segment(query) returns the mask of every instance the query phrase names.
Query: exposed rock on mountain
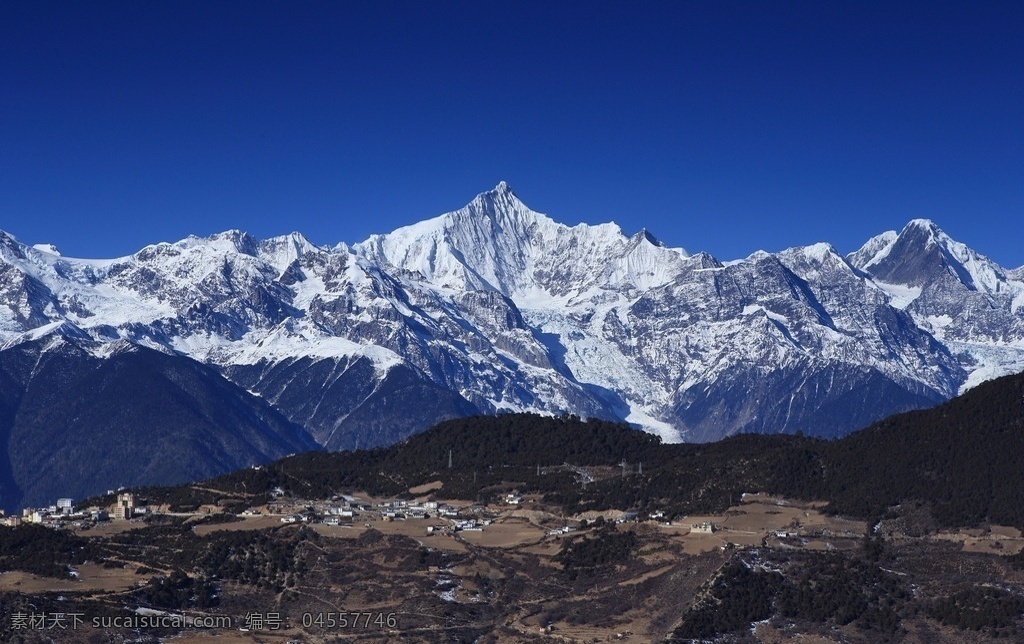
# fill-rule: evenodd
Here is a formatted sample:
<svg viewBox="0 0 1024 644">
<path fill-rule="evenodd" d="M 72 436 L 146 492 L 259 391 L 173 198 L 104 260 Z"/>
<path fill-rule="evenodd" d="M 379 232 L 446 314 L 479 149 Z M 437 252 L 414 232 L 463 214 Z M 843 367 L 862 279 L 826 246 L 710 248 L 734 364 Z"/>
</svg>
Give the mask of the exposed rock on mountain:
<svg viewBox="0 0 1024 644">
<path fill-rule="evenodd" d="M 1024 370 L 1024 283 L 1021 269 L 1007 270 L 947 236 L 931 222 L 914 219 L 901 232 L 882 233 L 845 258 L 826 243 L 728 262 L 666 246 L 645 230 L 629 236 L 613 224 L 566 226 L 530 209 L 503 182 L 463 208 L 350 246 L 318 247 L 296 233 L 262 241 L 238 231 L 149 246 L 130 256 L 109 260 L 72 259 L 45 245 L 30 246 L 0 234 L 0 340 L 11 348 L 59 334 L 101 347 L 132 345 L 189 358 L 210 366 L 308 431 L 322 447 L 341 449 L 389 444 L 444 419 L 478 412 L 529 411 L 626 420 L 671 440 L 709 441 L 740 432 L 796 432 L 835 437 L 897 411 L 933 404 L 991 377 Z"/>
</svg>

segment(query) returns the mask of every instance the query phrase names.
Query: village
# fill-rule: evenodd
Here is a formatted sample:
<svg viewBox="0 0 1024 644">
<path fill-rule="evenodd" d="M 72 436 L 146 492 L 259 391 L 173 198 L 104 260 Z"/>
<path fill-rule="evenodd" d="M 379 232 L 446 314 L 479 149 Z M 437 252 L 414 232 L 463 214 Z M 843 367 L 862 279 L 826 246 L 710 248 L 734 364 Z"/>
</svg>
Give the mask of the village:
<svg viewBox="0 0 1024 644">
<path fill-rule="evenodd" d="M 852 550 L 867 531 L 865 523 L 822 514 L 822 503 L 793 501 L 758 493 L 743 493 L 739 504 L 718 515 L 668 517 L 663 510 L 640 516 L 637 512 L 611 510 L 564 517 L 559 508 L 543 503 L 542 496 L 509 491 L 492 504 L 435 500 L 433 493 L 441 488 L 440 481 L 408 489 L 408 498 L 376 498 L 366 495 L 337 495 L 329 499 L 294 498 L 280 488 L 272 489 L 268 503 L 233 514 L 216 505 L 203 505 L 189 512 L 172 511 L 168 506 L 150 505 L 142 495 L 128 490 L 107 491 L 116 500 L 108 506 L 76 507 L 72 498 L 61 498 L 48 507 L 22 509 L 21 514 L 6 516 L 0 510 L 0 525 L 11 526 L 32 523 L 55 529 L 114 533 L 139 527 L 161 515 L 195 521 L 197 535 L 220 530 L 240 530 L 307 525 L 327 536 L 356 536 L 369 529 L 421 539 L 433 537 L 432 546 L 460 550 L 467 544 L 488 547 L 514 547 L 549 544 L 539 552 L 555 554 L 562 539 L 586 532 L 592 527 L 613 524 L 624 529 L 653 528 L 671 538 L 680 540 L 684 552 L 694 554 L 738 547 L 765 546 L 819 550 Z M 1024 549 L 1024 536 L 997 526 L 991 531 L 943 531 L 928 538 L 961 542 L 965 551 L 1018 551 Z"/>
<path fill-rule="evenodd" d="M 88 530 L 103 526 L 116 530 L 129 529 L 150 517 L 171 516 L 200 519 L 214 517 L 221 520 L 230 515 L 233 522 L 212 524 L 233 529 L 257 529 L 281 525 L 307 525 L 343 529 L 363 529 L 374 527 L 386 532 L 405 532 L 401 530 L 387 530 L 386 523 L 416 524 L 423 535 L 451 535 L 457 532 L 481 532 L 510 510 L 522 507 L 525 498 L 515 492 L 504 495 L 499 506 L 458 502 L 453 504 L 428 498 L 413 499 L 391 498 L 377 499 L 340 494 L 327 500 L 315 500 L 290 497 L 279 487 L 270 492 L 271 501 L 265 505 L 247 508 L 236 515 L 226 513 L 218 506 L 206 505 L 189 512 L 173 511 L 165 506 L 148 504 L 144 496 L 130 491 L 117 490 L 114 503 L 107 506 L 76 507 L 73 498 L 60 498 L 53 506 L 24 508 L 19 515 L 6 516 L 0 510 L 0 525 L 15 527 L 28 522 L 55 529 Z M 562 535 L 578 529 L 580 522 L 569 522 L 549 530 L 548 535 Z"/>
<path fill-rule="evenodd" d="M 439 498 L 443 483 L 437 481 L 408 489 L 401 499 L 349 492 L 324 499 L 299 498 L 278 487 L 261 496 L 259 503 L 242 504 L 239 497 L 186 510 L 149 502 L 144 491 L 118 490 L 106 497 L 113 500 L 105 506 L 79 505 L 64 497 L 50 507 L 25 509 L 20 515 L 0 517 L 3 524 L 33 523 L 103 540 L 130 531 L 171 521 L 186 525 L 197 538 L 216 537 L 219 531 L 271 531 L 284 540 L 308 530 L 330 539 L 325 548 L 366 548 L 367 553 L 400 552 L 408 546 L 429 554 L 422 569 L 399 570 L 403 557 L 373 559 L 388 572 L 389 581 L 429 579 L 428 592 L 447 604 L 469 606 L 488 601 L 489 585 L 510 577 L 497 562 L 540 568 L 519 568 L 517 575 L 563 570 L 563 554 L 582 539 L 605 540 L 611 535 L 633 532 L 644 545 L 601 587 L 603 592 L 665 582 L 683 567 L 716 565 L 730 556 L 729 551 L 763 547 L 778 550 L 853 552 L 863 547 L 865 533 L 884 530 L 888 539 L 908 539 L 884 523 L 876 526 L 823 513 L 823 502 L 800 501 L 759 493 L 742 494 L 737 504 L 718 514 L 670 516 L 661 510 L 645 513 L 618 510 L 590 511 L 568 516 L 538 493 L 503 492 L 487 504 Z M 569 641 L 644 641 L 643 633 L 664 628 L 648 610 L 631 611 L 606 627 L 573 622 L 557 611 L 558 601 L 510 612 L 507 627 L 530 636 L 555 632 Z M 149 583 L 138 571 L 157 572 L 138 563 L 111 567 L 93 561 L 74 566 L 71 579 L 54 579 L 16 570 L 0 574 L 0 591 L 131 593 Z M 922 538 L 934 541 L 959 541 L 964 552 L 1007 553 L 1024 549 L 1024 540 L 1019 531 L 993 526 L 989 530 L 939 532 Z M 361 610 L 393 609 L 392 602 L 372 599 L 372 592 L 355 605 Z M 207 642 L 199 632 L 186 634 L 181 642 Z M 300 632 L 295 627 L 281 634 L 281 642 Z M 410 538 L 390 540 L 374 538 L 375 534 Z M 239 638 L 248 626 L 238 618 Z M 675 608 L 666 604 L 661 613 L 670 614 Z M 399 621 L 412 618 L 399 610 Z"/>
<path fill-rule="evenodd" d="M 249 507 L 234 515 L 215 505 L 203 505 L 189 512 L 176 512 L 165 506 L 150 505 L 144 497 L 131 491 L 113 491 L 115 501 L 109 506 L 76 507 L 72 499 L 63 497 L 47 508 L 25 508 L 20 515 L 0 516 L 0 525 L 14 526 L 27 523 L 75 531 L 121 532 L 163 515 L 195 520 L 197 534 L 217 530 L 262 529 L 277 526 L 309 525 L 323 534 L 337 536 L 355 535 L 371 528 L 382 532 L 423 538 L 446 537 L 477 545 L 511 547 L 546 542 L 557 542 L 562 538 L 600 525 L 641 526 L 653 527 L 671 537 L 683 539 L 685 551 L 695 553 L 727 548 L 763 545 L 817 549 L 846 549 L 854 547 L 867 528 L 863 523 L 823 515 L 816 504 L 795 503 L 760 494 L 744 494 L 740 504 L 719 515 L 668 517 L 660 510 L 642 516 L 630 511 L 589 512 L 573 516 L 563 516 L 557 508 L 544 504 L 539 495 L 525 495 L 512 490 L 491 504 L 436 500 L 432 493 L 441 487 L 439 482 L 409 489 L 410 498 L 377 498 L 354 495 L 337 495 L 329 499 L 306 499 L 292 497 L 279 487 L 272 490 L 267 504 Z"/>
</svg>

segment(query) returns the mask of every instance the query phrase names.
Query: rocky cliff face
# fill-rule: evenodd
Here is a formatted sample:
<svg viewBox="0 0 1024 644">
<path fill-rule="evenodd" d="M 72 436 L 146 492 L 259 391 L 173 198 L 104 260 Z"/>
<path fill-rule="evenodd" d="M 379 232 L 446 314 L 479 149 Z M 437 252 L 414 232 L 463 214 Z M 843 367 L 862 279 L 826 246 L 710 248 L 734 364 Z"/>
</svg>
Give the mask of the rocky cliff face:
<svg viewBox="0 0 1024 644">
<path fill-rule="evenodd" d="M 615 224 L 565 226 L 527 208 L 504 182 L 458 210 L 350 246 L 316 247 L 297 233 L 261 241 L 238 231 L 146 247 L 132 256 L 108 260 L 65 259 L 50 247 L 31 247 L 0 234 L 0 338 L 8 350 L 61 329 L 96 344 L 126 343 L 204 362 L 308 431 L 322 447 L 341 449 L 389 444 L 445 418 L 475 413 L 531 411 L 624 419 L 670 440 L 708 441 L 740 432 L 794 432 L 838 436 L 891 413 L 944 400 L 985 379 L 1024 369 L 1024 284 L 1021 269 L 1009 271 L 950 238 L 929 221 L 913 220 L 900 232 L 886 232 L 845 258 L 826 243 L 723 263 L 710 255 L 666 247 L 646 230 L 627 236 Z"/>
<path fill-rule="evenodd" d="M 889 294 L 892 306 L 906 311 L 920 328 L 928 333 L 955 355 L 969 376 L 959 385 L 962 391 L 988 379 L 1023 370 L 1021 340 L 1024 336 L 1024 291 L 1021 280 L 1024 267 L 1011 271 L 1003 268 L 961 243 L 952 240 L 931 221 L 914 219 L 898 234 L 891 232 L 874 238 L 850 257 L 851 263 L 869 275 L 873 281 Z"/>
</svg>

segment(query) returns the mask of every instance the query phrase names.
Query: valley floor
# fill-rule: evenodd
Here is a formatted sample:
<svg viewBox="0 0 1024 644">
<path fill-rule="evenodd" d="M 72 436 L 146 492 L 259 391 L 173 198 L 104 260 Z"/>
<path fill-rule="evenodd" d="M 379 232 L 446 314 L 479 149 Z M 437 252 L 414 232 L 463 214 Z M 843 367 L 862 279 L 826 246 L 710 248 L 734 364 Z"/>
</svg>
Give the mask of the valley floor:
<svg viewBox="0 0 1024 644">
<path fill-rule="evenodd" d="M 1024 577 L 1005 558 L 1024 548 L 1020 531 L 996 526 L 978 530 L 918 533 L 913 510 L 873 525 L 822 514 L 820 504 L 749 494 L 723 514 L 685 517 L 672 522 L 614 512 L 566 516 L 534 495 L 491 506 L 451 501 L 450 517 L 394 518 L 393 500 L 358 496 L 345 499 L 363 510 L 334 524 L 291 521 L 299 510 L 319 507 L 323 501 L 285 498 L 231 517 L 207 507 L 173 516 L 154 514 L 147 520 L 114 520 L 67 536 L 91 551 L 92 562 L 73 565 L 73 577 L 55 578 L 15 569 L 0 574 L 4 641 L 39 642 L 173 641 L 178 643 L 329 641 L 420 642 L 649 641 L 722 638 L 726 641 L 891 641 L 926 642 L 1019 637 Z"/>
</svg>

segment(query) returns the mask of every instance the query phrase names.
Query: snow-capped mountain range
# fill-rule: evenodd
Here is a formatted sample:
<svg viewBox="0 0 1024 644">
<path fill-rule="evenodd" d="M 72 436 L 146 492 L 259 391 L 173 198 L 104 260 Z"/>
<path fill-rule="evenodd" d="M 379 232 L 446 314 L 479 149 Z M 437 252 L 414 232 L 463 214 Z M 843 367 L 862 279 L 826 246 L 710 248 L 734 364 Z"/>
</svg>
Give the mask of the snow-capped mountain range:
<svg viewBox="0 0 1024 644">
<path fill-rule="evenodd" d="M 130 256 L 107 260 L 67 259 L 49 245 L 28 246 L 0 232 L 0 341 L 5 351 L 27 342 L 44 342 L 47 351 L 70 343 L 99 358 L 136 345 L 207 364 L 302 427 L 324 448 L 341 449 L 390 443 L 448 417 L 510 410 L 624 419 L 671 441 L 708 441 L 740 432 L 796 432 L 827 436 L 841 435 L 896 411 L 933 404 L 989 378 L 1024 370 L 1024 268 L 1008 270 L 950 238 L 929 220 L 912 220 L 902 231 L 882 233 L 846 257 L 825 243 L 723 262 L 709 255 L 666 247 L 645 230 L 629 236 L 614 224 L 566 226 L 527 208 L 504 182 L 458 210 L 349 246 L 317 247 L 298 233 L 262 240 L 237 231 L 149 246 Z"/>
</svg>

